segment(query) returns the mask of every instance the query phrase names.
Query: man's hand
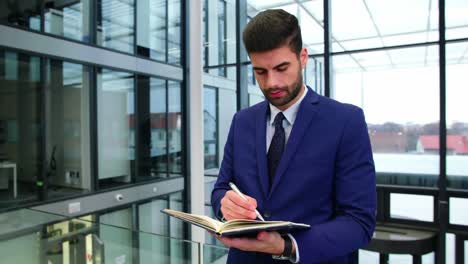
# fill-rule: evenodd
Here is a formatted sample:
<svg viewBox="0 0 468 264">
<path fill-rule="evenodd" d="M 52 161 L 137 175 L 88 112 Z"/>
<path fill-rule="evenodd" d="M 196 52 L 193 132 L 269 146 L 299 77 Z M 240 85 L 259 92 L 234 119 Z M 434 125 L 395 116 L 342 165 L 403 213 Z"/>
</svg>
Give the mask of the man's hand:
<svg viewBox="0 0 468 264">
<path fill-rule="evenodd" d="M 279 255 L 283 253 L 284 247 L 284 240 L 278 232 L 272 232 L 262 231 L 258 233 L 256 238 L 239 238 L 219 237 L 216 238 L 225 245 L 229 247 L 233 247 L 244 251 L 248 251 L 261 252 L 270 254 L 275 255 Z"/>
<path fill-rule="evenodd" d="M 255 209 L 257 208 L 257 203 L 255 199 L 246 195 L 244 195 L 247 199 L 247 201 L 245 200 L 232 190 L 229 190 L 221 200 L 221 211 L 223 215 L 226 220 L 239 219 L 256 219 Z"/>
</svg>

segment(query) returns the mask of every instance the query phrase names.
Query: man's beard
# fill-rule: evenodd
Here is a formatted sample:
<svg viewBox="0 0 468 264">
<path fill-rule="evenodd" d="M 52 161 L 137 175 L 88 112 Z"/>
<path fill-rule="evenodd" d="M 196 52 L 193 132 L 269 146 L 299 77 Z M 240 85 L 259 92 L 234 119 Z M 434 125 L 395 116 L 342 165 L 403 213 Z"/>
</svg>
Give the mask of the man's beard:
<svg viewBox="0 0 468 264">
<path fill-rule="evenodd" d="M 289 103 L 295 98 L 297 97 L 301 90 L 303 85 L 302 72 L 300 69 L 298 73 L 298 77 L 296 80 L 291 86 L 295 88 L 290 92 L 288 88 L 289 87 L 272 88 L 268 88 L 265 90 L 261 89 L 264 95 L 271 104 L 277 107 L 280 107 L 285 105 Z M 273 91 L 277 91 L 279 90 L 283 91 L 286 93 L 284 97 L 280 99 L 272 98 L 271 99 L 270 93 Z"/>
</svg>

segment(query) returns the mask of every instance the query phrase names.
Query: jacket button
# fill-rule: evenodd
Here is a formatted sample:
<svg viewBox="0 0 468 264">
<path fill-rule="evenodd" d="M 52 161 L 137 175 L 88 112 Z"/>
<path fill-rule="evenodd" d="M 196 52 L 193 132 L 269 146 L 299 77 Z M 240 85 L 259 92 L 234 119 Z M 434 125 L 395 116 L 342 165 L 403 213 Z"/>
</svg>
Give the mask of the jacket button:
<svg viewBox="0 0 468 264">
<path fill-rule="evenodd" d="M 269 218 L 271 216 L 271 212 L 267 210 L 264 212 L 264 217 Z"/>
</svg>

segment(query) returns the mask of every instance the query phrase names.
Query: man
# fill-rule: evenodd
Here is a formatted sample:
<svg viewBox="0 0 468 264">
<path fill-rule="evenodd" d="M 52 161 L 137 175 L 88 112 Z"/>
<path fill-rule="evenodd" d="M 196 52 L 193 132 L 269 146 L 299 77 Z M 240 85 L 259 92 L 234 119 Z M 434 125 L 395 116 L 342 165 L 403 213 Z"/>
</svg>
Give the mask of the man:
<svg viewBox="0 0 468 264">
<path fill-rule="evenodd" d="M 232 121 L 218 178 L 211 196 L 213 208 L 218 217 L 229 220 L 238 218 L 256 219 L 255 208 L 267 220 L 285 220 L 312 225 L 308 231 L 295 231 L 282 235 L 277 232 L 259 232 L 255 238 L 219 238 L 223 243 L 231 248 L 228 257 L 228 263 L 274 263 L 286 260 L 296 263 L 352 263 L 354 259 L 352 253 L 369 242 L 374 230 L 376 203 L 375 172 L 367 128 L 362 110 L 349 104 L 343 104 L 319 95 L 303 84 L 302 71 L 307 64 L 308 54 L 302 43 L 300 28 L 296 18 L 283 10 L 268 10 L 260 13 L 249 22 L 243 33 L 244 44 L 251 60 L 257 81 L 265 97 L 265 101 L 236 113 Z M 229 188 L 228 182 L 234 182 L 247 198 L 243 199 Z"/>
</svg>

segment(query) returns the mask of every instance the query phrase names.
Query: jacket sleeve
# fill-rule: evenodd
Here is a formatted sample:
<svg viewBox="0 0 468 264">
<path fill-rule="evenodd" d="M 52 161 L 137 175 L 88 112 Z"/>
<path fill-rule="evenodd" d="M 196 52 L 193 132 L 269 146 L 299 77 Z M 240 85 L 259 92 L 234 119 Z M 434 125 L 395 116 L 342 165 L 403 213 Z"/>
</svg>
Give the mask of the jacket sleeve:
<svg viewBox="0 0 468 264">
<path fill-rule="evenodd" d="M 375 170 L 370 142 L 363 111 L 354 107 L 344 127 L 336 154 L 334 182 L 334 197 L 335 213 L 333 218 L 326 222 L 312 226 L 307 232 L 298 232 L 293 234 L 301 253 L 301 262 L 306 263 L 317 262 L 345 255 L 367 244 L 372 237 L 375 225 L 376 199 Z"/>
<path fill-rule="evenodd" d="M 236 115 L 235 113 L 232 121 L 228 136 L 227 141 L 224 148 L 224 154 L 219 173 L 218 177 L 213 190 L 211 194 L 211 204 L 215 214 L 221 220 L 223 217 L 220 209 L 221 207 L 220 201 L 224 196 L 225 194 L 230 188 L 228 184 L 232 181 L 233 175 L 233 167 L 234 169 L 233 160 L 234 136 L 235 125 Z"/>
</svg>

